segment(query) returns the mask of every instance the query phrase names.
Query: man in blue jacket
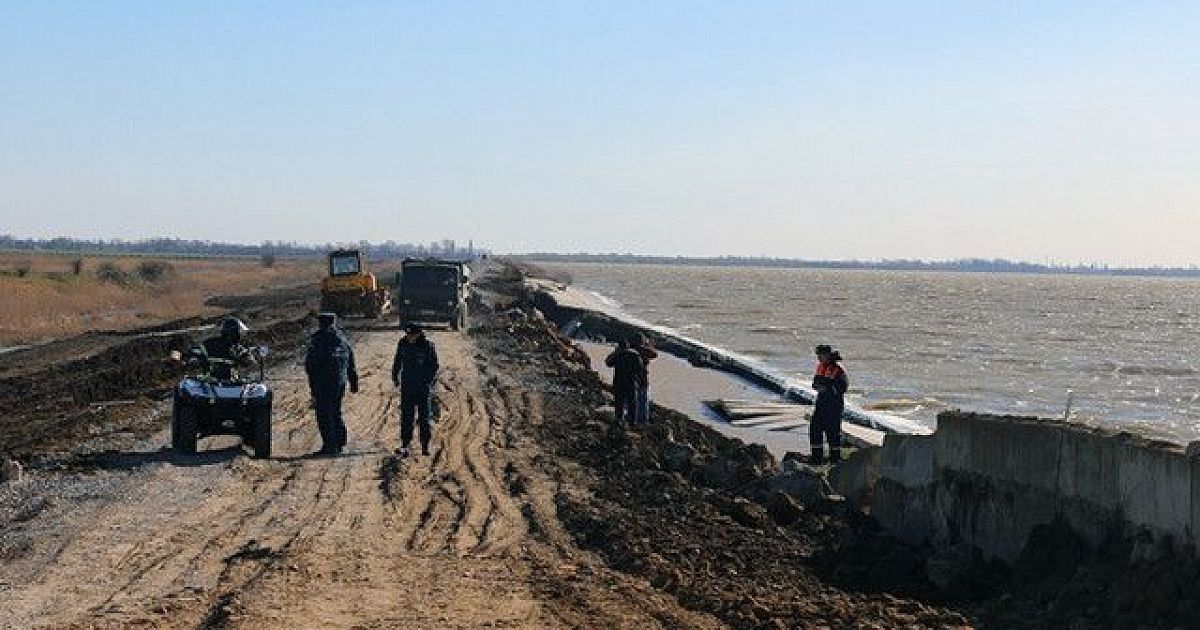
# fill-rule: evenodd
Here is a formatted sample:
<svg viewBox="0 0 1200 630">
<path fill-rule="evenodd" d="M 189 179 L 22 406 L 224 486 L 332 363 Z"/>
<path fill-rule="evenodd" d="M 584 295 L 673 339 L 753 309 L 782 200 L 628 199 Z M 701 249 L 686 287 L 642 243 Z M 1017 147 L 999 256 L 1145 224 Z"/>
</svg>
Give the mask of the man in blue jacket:
<svg viewBox="0 0 1200 630">
<path fill-rule="evenodd" d="M 305 366 L 322 441 L 320 454 L 331 455 L 341 453 L 347 442 L 347 433 L 342 413 L 342 404 L 347 383 L 352 394 L 359 391 L 354 354 L 350 344 L 336 325 L 336 313 L 319 313 L 319 328 L 310 338 L 306 356 Z"/>
<path fill-rule="evenodd" d="M 397 346 L 392 368 L 392 382 L 400 388 L 401 446 L 395 453 L 403 458 L 410 454 L 410 445 L 413 433 L 414 415 L 418 425 L 420 441 L 423 455 L 430 455 L 429 445 L 431 438 L 430 416 L 432 388 L 439 368 L 437 355 L 434 346 L 417 324 L 409 323 Z"/>
</svg>

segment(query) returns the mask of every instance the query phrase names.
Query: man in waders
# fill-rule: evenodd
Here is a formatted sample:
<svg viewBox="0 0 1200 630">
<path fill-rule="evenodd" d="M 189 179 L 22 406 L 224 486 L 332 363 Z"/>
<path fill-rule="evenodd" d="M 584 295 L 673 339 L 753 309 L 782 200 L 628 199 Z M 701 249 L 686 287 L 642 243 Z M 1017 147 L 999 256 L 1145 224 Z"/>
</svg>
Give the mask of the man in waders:
<svg viewBox="0 0 1200 630">
<path fill-rule="evenodd" d="M 613 385 L 615 416 L 618 427 L 623 423 L 635 424 L 637 420 L 638 393 L 644 382 L 644 364 L 640 354 L 625 340 L 620 340 L 616 349 L 606 357 L 605 364 L 614 369 L 613 378 Z"/>
<path fill-rule="evenodd" d="M 420 441 L 423 455 L 430 455 L 431 428 L 430 423 L 432 389 L 439 367 L 436 351 L 432 343 L 417 324 L 409 323 L 397 346 L 392 367 L 392 382 L 400 388 L 401 446 L 395 454 L 404 458 L 411 454 L 410 445 L 412 439 L 415 419 L 418 425 Z"/>
<path fill-rule="evenodd" d="M 336 324 L 337 314 L 326 312 L 318 315 L 319 328 L 310 338 L 305 361 L 305 367 L 322 442 L 319 454 L 332 455 L 341 453 L 347 443 L 347 433 L 342 413 L 342 404 L 347 383 L 352 394 L 359 390 L 354 354 L 351 346 Z"/>
<path fill-rule="evenodd" d="M 825 463 L 824 444 L 828 438 L 830 449 L 829 462 L 836 463 L 841 460 L 841 421 L 844 408 L 844 397 L 848 387 L 848 377 L 838 362 L 842 360 L 842 356 L 829 345 L 818 345 L 815 350 L 818 362 L 812 385 L 817 394 L 809 432 L 810 443 L 812 451 L 810 462 L 817 465 Z"/>
</svg>

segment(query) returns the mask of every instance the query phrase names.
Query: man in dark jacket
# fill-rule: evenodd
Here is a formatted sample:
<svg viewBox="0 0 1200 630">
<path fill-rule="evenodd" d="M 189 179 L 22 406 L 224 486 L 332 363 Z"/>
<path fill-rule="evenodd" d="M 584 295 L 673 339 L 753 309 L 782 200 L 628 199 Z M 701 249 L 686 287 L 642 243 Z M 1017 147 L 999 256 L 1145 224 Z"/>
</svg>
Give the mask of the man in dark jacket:
<svg viewBox="0 0 1200 630">
<path fill-rule="evenodd" d="M 638 332 L 634 337 L 633 349 L 637 351 L 642 361 L 642 368 L 641 381 L 637 393 L 635 420 L 638 424 L 645 424 L 649 423 L 651 403 L 650 399 L 649 368 L 650 362 L 658 356 L 657 352 L 644 334 Z"/>
<path fill-rule="evenodd" d="M 841 422 L 844 409 L 844 397 L 848 387 L 848 378 L 844 370 L 838 363 L 843 357 L 829 345 L 818 345 L 815 350 L 818 360 L 818 364 L 812 385 L 817 393 L 809 434 L 812 451 L 811 462 L 815 464 L 824 464 L 824 441 L 828 438 L 830 449 L 830 461 L 835 464 L 841 460 Z"/>
<path fill-rule="evenodd" d="M 231 379 L 235 368 L 241 365 L 248 365 L 253 363 L 253 359 L 249 350 L 243 343 L 244 336 L 248 329 L 243 322 L 234 317 L 228 317 L 222 321 L 220 334 L 205 340 L 200 346 L 209 373 L 215 378 L 221 380 Z"/>
<path fill-rule="evenodd" d="M 305 366 L 322 441 L 322 447 L 319 452 L 328 455 L 341 453 L 347 443 L 347 433 L 342 413 L 342 404 L 347 383 L 352 394 L 359 390 L 354 354 L 350 344 L 336 325 L 336 313 L 322 313 L 318 315 L 319 328 L 310 338 L 306 356 Z"/>
<path fill-rule="evenodd" d="M 605 364 L 614 369 L 613 385 L 615 416 L 617 423 L 627 422 L 632 425 L 637 421 L 637 395 L 645 380 L 644 364 L 641 355 L 625 340 L 620 340 L 615 350 L 606 357 Z"/>
<path fill-rule="evenodd" d="M 401 446 L 395 454 L 405 457 L 410 455 L 410 447 L 413 431 L 414 415 L 418 425 L 422 454 L 430 455 L 431 428 L 430 424 L 432 388 L 439 366 L 435 347 L 417 324 L 408 324 L 406 331 L 398 343 L 392 367 L 392 382 L 400 388 Z"/>
</svg>

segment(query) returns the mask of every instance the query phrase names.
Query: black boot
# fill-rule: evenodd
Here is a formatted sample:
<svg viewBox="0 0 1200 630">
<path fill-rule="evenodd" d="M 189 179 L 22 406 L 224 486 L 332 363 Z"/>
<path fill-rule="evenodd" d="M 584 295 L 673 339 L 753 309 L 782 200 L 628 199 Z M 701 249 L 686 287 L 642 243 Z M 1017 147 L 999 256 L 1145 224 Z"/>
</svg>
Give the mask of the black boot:
<svg viewBox="0 0 1200 630">
<path fill-rule="evenodd" d="M 814 448 L 811 455 L 809 459 L 809 464 L 818 466 L 824 464 L 825 461 L 824 450 L 823 448 Z"/>
<path fill-rule="evenodd" d="M 831 448 L 829 460 L 831 464 L 836 464 L 842 461 L 841 452 L 841 448 Z"/>
</svg>

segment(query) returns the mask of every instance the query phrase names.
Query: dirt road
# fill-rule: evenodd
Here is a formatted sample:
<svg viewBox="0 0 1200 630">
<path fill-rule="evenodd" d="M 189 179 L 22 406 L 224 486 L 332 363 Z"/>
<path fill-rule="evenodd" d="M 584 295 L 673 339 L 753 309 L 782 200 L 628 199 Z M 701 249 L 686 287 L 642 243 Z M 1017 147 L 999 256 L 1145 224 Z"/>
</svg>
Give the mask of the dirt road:
<svg viewBox="0 0 1200 630">
<path fill-rule="evenodd" d="M 353 336 L 364 389 L 347 397 L 346 416 L 351 438 L 348 453 L 338 457 L 311 457 L 319 442 L 298 360 L 275 367 L 270 377 L 277 388 L 274 459 L 251 460 L 228 438 L 203 441 L 203 453 L 191 459 L 172 455 L 165 431 L 126 449 L 36 472 L 24 482 L 0 487 L 0 628 L 244 627 L 249 628 L 342 627 L 716 627 L 715 619 L 682 608 L 675 599 L 628 575 L 610 570 L 595 556 L 576 547 L 555 514 L 556 483 L 536 465 L 539 454 L 523 427 L 539 419 L 542 404 L 536 391 L 515 386 L 501 364 L 478 350 L 468 336 L 434 333 L 443 364 L 439 390 L 442 414 L 435 431 L 433 456 L 399 460 L 390 454 L 398 444 L 396 400 L 389 373 L 395 333 L 363 331 Z"/>
</svg>

